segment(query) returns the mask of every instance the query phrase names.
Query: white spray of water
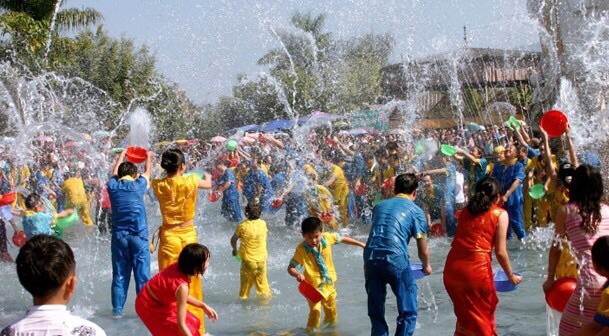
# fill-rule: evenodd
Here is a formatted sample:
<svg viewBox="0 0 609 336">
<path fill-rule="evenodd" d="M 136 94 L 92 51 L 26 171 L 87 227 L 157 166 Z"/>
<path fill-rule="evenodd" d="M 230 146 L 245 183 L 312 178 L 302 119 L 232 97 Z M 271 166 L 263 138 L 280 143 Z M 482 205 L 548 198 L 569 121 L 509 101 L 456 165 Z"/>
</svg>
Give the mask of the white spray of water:
<svg viewBox="0 0 609 336">
<path fill-rule="evenodd" d="M 130 115 L 129 120 L 130 129 L 129 136 L 129 144 L 132 145 L 147 148 L 150 146 L 149 139 L 149 135 L 152 129 L 152 122 L 149 113 L 143 108 L 139 107 Z"/>
</svg>

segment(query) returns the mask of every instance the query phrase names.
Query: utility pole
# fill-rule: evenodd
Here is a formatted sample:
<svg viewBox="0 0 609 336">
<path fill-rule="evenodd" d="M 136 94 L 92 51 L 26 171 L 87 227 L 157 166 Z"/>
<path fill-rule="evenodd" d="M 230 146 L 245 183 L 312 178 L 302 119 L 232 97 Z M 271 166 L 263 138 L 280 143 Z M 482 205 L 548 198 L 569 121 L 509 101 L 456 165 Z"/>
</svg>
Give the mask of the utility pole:
<svg viewBox="0 0 609 336">
<path fill-rule="evenodd" d="M 467 32 L 465 24 L 463 27 L 463 31 L 464 37 L 463 35 L 464 43 L 465 48 L 467 48 L 468 47 Z"/>
</svg>

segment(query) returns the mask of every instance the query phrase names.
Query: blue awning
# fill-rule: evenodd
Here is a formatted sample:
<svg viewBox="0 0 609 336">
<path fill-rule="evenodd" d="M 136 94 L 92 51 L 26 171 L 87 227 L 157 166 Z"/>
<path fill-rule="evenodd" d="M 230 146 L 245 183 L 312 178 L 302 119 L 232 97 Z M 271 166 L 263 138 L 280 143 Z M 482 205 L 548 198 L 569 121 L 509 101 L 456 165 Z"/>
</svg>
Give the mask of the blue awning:
<svg viewBox="0 0 609 336">
<path fill-rule="evenodd" d="M 262 130 L 262 131 L 267 132 L 274 132 L 280 130 L 287 130 L 292 128 L 293 127 L 293 123 L 291 120 L 287 119 L 278 119 L 271 121 L 263 125 Z"/>
</svg>

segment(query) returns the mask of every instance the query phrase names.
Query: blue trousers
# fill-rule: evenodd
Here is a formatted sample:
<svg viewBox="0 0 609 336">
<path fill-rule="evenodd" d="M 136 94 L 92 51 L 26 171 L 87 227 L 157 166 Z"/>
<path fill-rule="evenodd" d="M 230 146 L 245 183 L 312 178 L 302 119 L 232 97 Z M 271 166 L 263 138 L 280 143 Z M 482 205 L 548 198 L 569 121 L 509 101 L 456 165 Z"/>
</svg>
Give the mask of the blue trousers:
<svg viewBox="0 0 609 336">
<path fill-rule="evenodd" d="M 365 280 L 365 285 L 368 296 L 368 315 L 370 319 L 372 327 L 371 332 L 371 336 L 384 336 L 388 335 L 389 331 L 385 316 L 386 286 L 389 284 L 397 300 L 398 315 L 395 335 L 400 336 L 413 335 L 416 326 L 417 310 L 417 286 L 408 261 L 404 257 L 398 262 L 393 262 L 385 260 L 365 260 L 364 264 Z"/>
<path fill-rule="evenodd" d="M 221 209 L 221 213 L 227 220 L 235 222 L 239 222 L 243 221 L 243 217 L 241 211 L 238 195 L 236 198 L 228 198 L 224 195 L 222 199 Z"/>
<path fill-rule="evenodd" d="M 133 270 L 136 287 L 136 291 L 138 294 L 145 284 L 150 278 L 150 255 L 148 239 L 135 235 L 131 235 L 117 234 L 113 232 L 111 244 L 113 275 L 111 290 L 111 298 L 114 315 L 122 315 L 124 306 L 128 292 L 131 274 Z"/>
<path fill-rule="evenodd" d="M 300 193 L 291 192 L 285 197 L 285 201 L 284 205 L 286 209 L 285 216 L 285 222 L 286 226 L 293 227 L 300 227 L 302 221 L 309 216 L 308 211 L 305 200 L 304 194 Z"/>
<path fill-rule="evenodd" d="M 521 240 L 526 237 L 526 234 L 524 222 L 523 203 L 523 199 L 522 198 L 511 201 L 503 207 L 507 211 L 509 218 L 509 225 L 507 234 L 507 238 L 511 240 L 512 230 L 516 233 L 517 237 Z"/>
</svg>

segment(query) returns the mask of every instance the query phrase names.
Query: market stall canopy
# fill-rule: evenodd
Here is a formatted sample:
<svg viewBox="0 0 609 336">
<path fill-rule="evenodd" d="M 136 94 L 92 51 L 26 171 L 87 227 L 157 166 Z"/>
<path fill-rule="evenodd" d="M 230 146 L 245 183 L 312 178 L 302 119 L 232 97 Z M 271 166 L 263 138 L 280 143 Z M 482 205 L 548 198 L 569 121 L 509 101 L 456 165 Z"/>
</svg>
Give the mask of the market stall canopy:
<svg viewBox="0 0 609 336">
<path fill-rule="evenodd" d="M 312 114 L 298 119 L 298 125 L 311 124 L 327 122 L 330 122 L 335 120 L 344 119 L 345 117 L 341 115 L 334 115 L 319 111 L 317 111 L 312 113 Z"/>
<path fill-rule="evenodd" d="M 276 119 L 264 124 L 262 128 L 262 131 L 267 132 L 273 132 L 281 130 L 287 130 L 292 128 L 293 126 L 293 121 L 288 119 Z"/>
</svg>

